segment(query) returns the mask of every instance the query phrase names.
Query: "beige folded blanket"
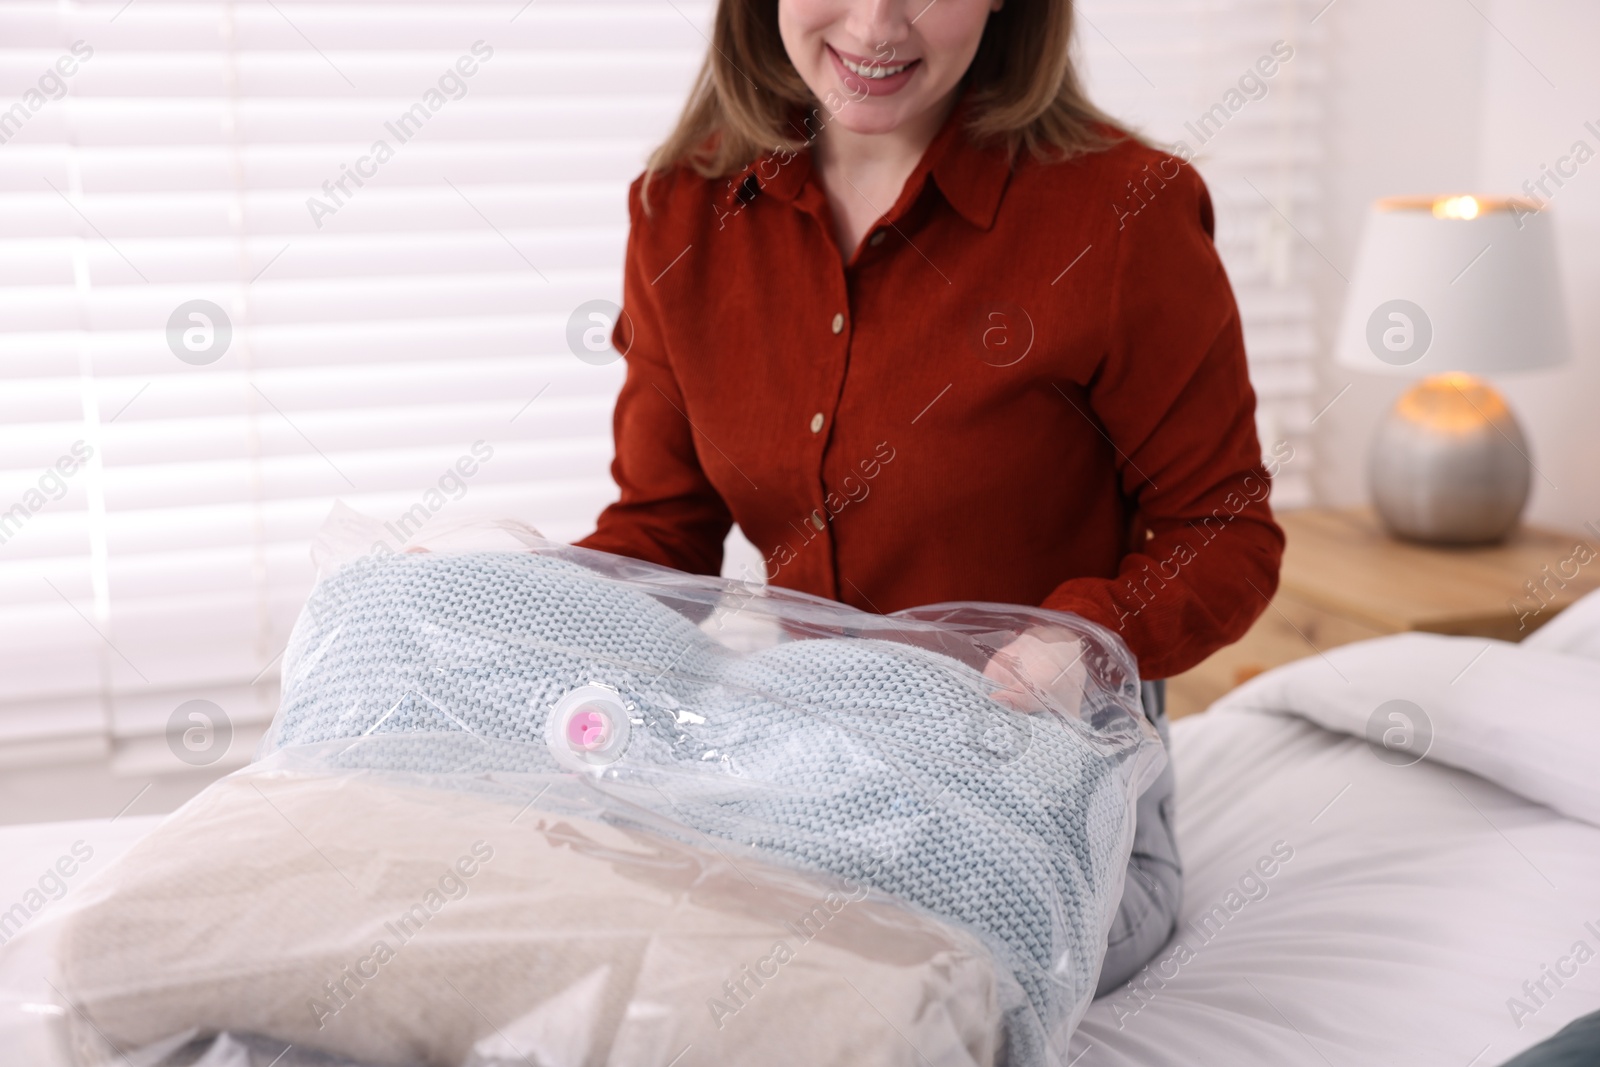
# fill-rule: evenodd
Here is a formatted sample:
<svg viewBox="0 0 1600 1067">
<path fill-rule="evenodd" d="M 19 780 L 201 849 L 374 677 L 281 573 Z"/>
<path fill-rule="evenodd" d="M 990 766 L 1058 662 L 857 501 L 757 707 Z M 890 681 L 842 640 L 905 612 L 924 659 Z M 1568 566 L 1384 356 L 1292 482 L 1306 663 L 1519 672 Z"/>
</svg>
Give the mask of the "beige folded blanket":
<svg viewBox="0 0 1600 1067">
<path fill-rule="evenodd" d="M 996 971 L 988 952 L 968 933 L 858 888 L 702 847 L 487 796 L 394 785 L 376 776 L 247 770 L 216 783 L 107 869 L 59 925 L 58 986 L 97 1033 L 125 1052 L 185 1030 L 250 1032 L 372 1063 L 458 1067 L 474 1053 L 542 1067 L 773 1064 L 992 1065 L 1000 1027 Z"/>
</svg>

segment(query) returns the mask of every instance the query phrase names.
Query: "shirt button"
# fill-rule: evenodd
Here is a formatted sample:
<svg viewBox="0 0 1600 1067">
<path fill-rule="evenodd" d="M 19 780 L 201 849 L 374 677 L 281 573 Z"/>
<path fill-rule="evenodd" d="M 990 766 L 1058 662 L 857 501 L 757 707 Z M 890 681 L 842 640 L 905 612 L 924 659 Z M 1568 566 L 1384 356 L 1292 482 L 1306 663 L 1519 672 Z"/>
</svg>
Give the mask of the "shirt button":
<svg viewBox="0 0 1600 1067">
<path fill-rule="evenodd" d="M 824 424 L 825 420 L 824 414 L 819 412 L 814 414 L 810 421 L 810 429 L 813 434 L 820 432 Z"/>
<path fill-rule="evenodd" d="M 832 333 L 839 334 L 842 332 L 844 324 L 844 317 L 842 313 L 836 313 L 832 320 Z"/>
<path fill-rule="evenodd" d="M 885 231 L 879 230 L 872 235 L 869 240 L 869 244 L 872 246 L 877 246 L 881 244 L 885 238 Z"/>
<path fill-rule="evenodd" d="M 820 531 L 824 529 L 825 524 L 823 516 L 820 510 L 814 510 L 810 516 L 810 520 L 816 530 Z"/>
</svg>

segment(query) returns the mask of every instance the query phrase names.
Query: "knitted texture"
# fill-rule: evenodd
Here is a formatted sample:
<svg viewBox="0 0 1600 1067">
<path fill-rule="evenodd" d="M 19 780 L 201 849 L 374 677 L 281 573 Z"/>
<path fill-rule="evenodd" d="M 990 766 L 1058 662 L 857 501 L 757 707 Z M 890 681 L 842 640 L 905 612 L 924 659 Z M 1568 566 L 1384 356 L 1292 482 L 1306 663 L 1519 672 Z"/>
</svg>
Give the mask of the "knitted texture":
<svg viewBox="0 0 1600 1067">
<path fill-rule="evenodd" d="M 340 757 L 342 763 L 441 774 L 492 769 L 557 773 L 558 765 L 542 744 L 545 719 L 555 701 L 579 685 L 603 683 L 617 688 L 636 710 L 630 745 L 614 769 L 620 782 L 636 771 L 653 785 L 629 796 L 691 829 L 879 889 L 977 930 L 1016 977 L 1037 1017 L 1033 1026 L 1010 1025 L 1014 1063 L 1092 994 L 1126 855 L 1127 794 L 1112 747 L 1052 716 L 1013 713 L 991 700 L 977 671 L 953 659 L 906 644 L 857 637 L 792 640 L 751 652 L 731 651 L 667 604 L 638 587 L 566 560 L 526 552 L 414 555 L 349 564 L 321 583 L 298 624 L 286 659 L 283 703 L 270 740 L 277 747 L 367 736 Z"/>
</svg>

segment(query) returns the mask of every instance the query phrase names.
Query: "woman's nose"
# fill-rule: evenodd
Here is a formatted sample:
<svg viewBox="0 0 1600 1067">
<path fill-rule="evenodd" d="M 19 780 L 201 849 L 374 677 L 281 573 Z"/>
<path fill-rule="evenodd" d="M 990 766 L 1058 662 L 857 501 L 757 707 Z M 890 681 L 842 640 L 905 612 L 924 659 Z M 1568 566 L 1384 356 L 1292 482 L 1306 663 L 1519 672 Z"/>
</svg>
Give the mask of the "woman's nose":
<svg viewBox="0 0 1600 1067">
<path fill-rule="evenodd" d="M 863 43 L 870 46 L 873 58 L 886 63 L 892 60 L 892 49 L 909 37 L 913 19 L 937 0 L 859 0 L 854 6 L 846 28 Z"/>
</svg>

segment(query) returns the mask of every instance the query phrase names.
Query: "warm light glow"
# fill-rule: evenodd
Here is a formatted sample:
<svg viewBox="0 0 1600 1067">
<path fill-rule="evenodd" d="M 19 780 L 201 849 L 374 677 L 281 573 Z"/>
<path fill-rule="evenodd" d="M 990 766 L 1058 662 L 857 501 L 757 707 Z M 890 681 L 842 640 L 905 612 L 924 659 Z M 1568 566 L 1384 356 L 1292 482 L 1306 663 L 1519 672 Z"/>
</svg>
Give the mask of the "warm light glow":
<svg viewBox="0 0 1600 1067">
<path fill-rule="evenodd" d="M 1473 220 L 1497 213 L 1534 214 L 1542 208 L 1539 204 L 1527 199 L 1518 197 L 1496 197 L 1460 194 L 1441 196 L 1405 196 L 1381 198 L 1375 202 L 1376 209 L 1383 212 L 1429 212 L 1436 218 L 1447 220 Z"/>
<path fill-rule="evenodd" d="M 1481 212 L 1480 202 L 1475 197 L 1469 195 L 1439 198 L 1433 202 L 1432 213 L 1436 218 L 1445 219 L 1470 220 L 1477 218 Z"/>
<path fill-rule="evenodd" d="M 1447 433 L 1471 433 L 1507 417 L 1508 409 L 1502 397 L 1486 382 L 1470 374 L 1454 372 L 1431 376 L 1416 384 L 1398 400 L 1396 411 L 1408 421 Z"/>
</svg>

